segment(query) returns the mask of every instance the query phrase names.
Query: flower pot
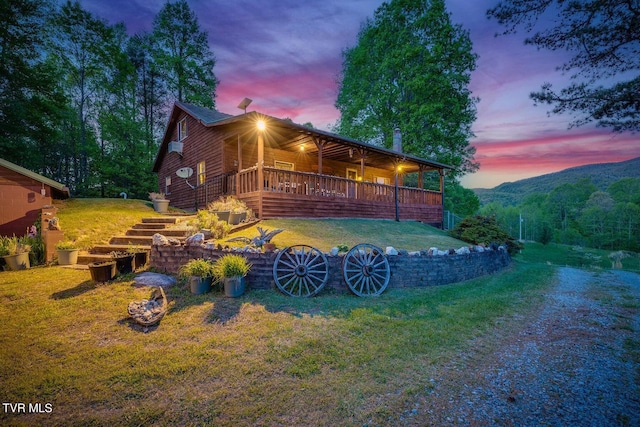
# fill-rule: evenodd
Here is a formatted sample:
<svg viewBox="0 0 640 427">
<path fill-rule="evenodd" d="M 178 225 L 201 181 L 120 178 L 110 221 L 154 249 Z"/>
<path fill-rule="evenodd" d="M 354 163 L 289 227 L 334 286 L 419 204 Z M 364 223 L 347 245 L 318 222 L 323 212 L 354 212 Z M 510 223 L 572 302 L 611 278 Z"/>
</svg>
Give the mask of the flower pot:
<svg viewBox="0 0 640 427">
<path fill-rule="evenodd" d="M 224 278 L 223 283 L 224 281 L 224 288 L 225 296 L 230 297 L 238 297 L 242 295 L 245 291 L 245 277 L 232 277 L 230 278 Z"/>
<path fill-rule="evenodd" d="M 153 202 L 154 210 L 159 213 L 166 213 L 168 210 L 169 205 L 170 201 L 168 200 L 153 200 Z"/>
<path fill-rule="evenodd" d="M 135 252 L 134 255 L 134 269 L 136 270 L 141 268 L 145 266 L 147 262 L 148 258 L 148 252 L 146 251 L 141 251 L 139 252 Z"/>
<path fill-rule="evenodd" d="M 214 211 L 213 214 L 214 212 L 217 216 L 219 220 L 229 222 L 230 216 L 230 211 Z"/>
<path fill-rule="evenodd" d="M 133 272 L 134 266 L 134 254 L 130 254 L 128 255 L 120 256 L 112 258 L 116 264 L 116 268 L 119 274 L 127 274 Z"/>
<path fill-rule="evenodd" d="M 228 223 L 232 225 L 237 225 L 241 223 L 246 217 L 246 212 L 243 212 L 239 213 L 230 213 Z"/>
<path fill-rule="evenodd" d="M 57 249 L 58 263 L 60 265 L 73 265 L 77 264 L 79 249 Z"/>
<path fill-rule="evenodd" d="M 8 255 L 3 257 L 6 263 L 10 270 L 16 271 L 30 268 L 29 252 L 24 252 L 26 253 L 21 253 L 13 255 Z"/>
<path fill-rule="evenodd" d="M 211 291 L 212 281 L 212 277 L 190 276 L 190 289 L 192 294 L 197 295 L 205 293 Z"/>
<path fill-rule="evenodd" d="M 109 262 L 91 263 L 88 266 L 92 280 L 100 283 L 109 281 L 113 279 L 116 275 L 116 261 L 107 261 Z"/>
</svg>

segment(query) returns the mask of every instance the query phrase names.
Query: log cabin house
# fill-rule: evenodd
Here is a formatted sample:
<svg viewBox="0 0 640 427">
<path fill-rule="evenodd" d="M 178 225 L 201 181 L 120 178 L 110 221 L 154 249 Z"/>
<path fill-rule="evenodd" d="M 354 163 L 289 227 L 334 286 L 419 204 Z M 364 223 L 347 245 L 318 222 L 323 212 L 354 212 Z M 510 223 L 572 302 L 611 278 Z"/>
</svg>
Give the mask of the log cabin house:
<svg viewBox="0 0 640 427">
<path fill-rule="evenodd" d="M 152 170 L 158 174 L 159 190 L 166 194 L 171 206 L 188 210 L 204 209 L 208 204 L 223 195 L 232 195 L 244 201 L 259 218 L 332 218 L 341 217 L 416 220 L 436 226 L 442 226 L 444 175 L 448 165 L 402 153 L 400 148 L 390 150 L 255 112 L 246 113 L 235 116 L 176 101 Z M 435 173 L 439 189 L 422 189 L 426 173 Z M 194 172 L 189 178 L 181 178 L 175 172 L 188 167 Z M 403 181 L 408 174 L 414 174 L 414 187 L 405 186 Z"/>
</svg>

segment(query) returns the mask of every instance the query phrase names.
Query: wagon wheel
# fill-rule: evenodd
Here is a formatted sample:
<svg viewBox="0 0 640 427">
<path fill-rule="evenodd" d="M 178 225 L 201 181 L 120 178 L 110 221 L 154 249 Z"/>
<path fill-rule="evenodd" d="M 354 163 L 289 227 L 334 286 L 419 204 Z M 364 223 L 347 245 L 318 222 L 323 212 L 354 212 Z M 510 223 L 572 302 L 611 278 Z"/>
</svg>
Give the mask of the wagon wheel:
<svg viewBox="0 0 640 427">
<path fill-rule="evenodd" d="M 322 290 L 328 280 L 328 262 L 325 255 L 320 251 L 313 247 L 305 245 L 296 245 L 284 249 L 277 254 L 273 269 L 273 274 L 276 285 L 285 294 L 298 297 L 309 297 L 314 296 Z"/>
<path fill-rule="evenodd" d="M 390 279 L 390 269 L 388 261 L 383 253 L 382 249 L 370 244 L 358 244 L 351 249 L 346 255 L 343 261 L 343 275 L 346 283 L 351 291 L 358 296 L 373 296 L 380 295 L 386 288 Z"/>
</svg>

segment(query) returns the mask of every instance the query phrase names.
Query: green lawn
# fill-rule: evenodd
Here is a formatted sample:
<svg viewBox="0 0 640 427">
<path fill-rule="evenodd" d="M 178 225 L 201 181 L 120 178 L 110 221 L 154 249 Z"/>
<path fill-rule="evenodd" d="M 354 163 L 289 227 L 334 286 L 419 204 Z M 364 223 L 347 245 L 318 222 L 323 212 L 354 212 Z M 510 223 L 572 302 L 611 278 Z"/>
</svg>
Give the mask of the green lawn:
<svg viewBox="0 0 640 427">
<path fill-rule="evenodd" d="M 240 299 L 227 299 L 219 292 L 194 297 L 180 286 L 169 290 L 171 309 L 157 328 L 146 333 L 128 321 L 127 302 L 148 297 L 149 289 L 133 287 L 130 279 L 97 286 L 89 280 L 89 272 L 53 267 L 0 273 L 0 378 L 3 402 L 51 403 L 51 414 L 0 414 L 0 425 L 128 425 L 217 425 L 387 425 L 409 407 L 415 396 L 429 389 L 429 374 L 469 346 L 469 340 L 496 326 L 496 322 L 533 306 L 552 282 L 553 268 L 545 265 L 520 263 L 499 274 L 459 284 L 419 289 L 390 289 L 380 297 L 370 299 L 324 292 L 312 299 L 294 299 L 273 291 L 249 291 Z"/>
<path fill-rule="evenodd" d="M 493 275 L 457 284 L 429 288 L 389 289 L 377 298 L 359 298 L 346 294 L 326 291 L 311 299 L 290 298 L 272 290 L 249 290 L 242 298 L 230 299 L 217 292 L 194 297 L 181 285 L 169 289 L 170 310 L 158 327 L 145 332 L 129 320 L 126 309 L 130 301 L 149 297 L 150 289 L 133 287 L 132 275 L 104 285 L 93 284 L 88 272 L 53 266 L 0 274 L 0 379 L 2 402 L 40 403 L 51 412 L 39 414 L 12 414 L 0 411 L 0 425 L 129 426 L 213 425 L 218 426 L 275 426 L 290 425 L 339 426 L 396 425 L 419 397 L 429 393 L 431 375 L 471 349 L 472 339 L 499 328 L 513 327 L 510 321 L 539 304 L 546 289 L 554 283 L 555 267 L 548 264 L 549 255 L 559 260 L 563 250 L 528 246 L 509 269 Z M 459 243 L 437 230 L 415 223 L 395 223 L 391 221 L 333 220 L 311 221 L 282 220 L 263 222 L 263 227 L 288 229 L 273 240 L 279 246 L 304 242 L 321 248 L 365 242 L 411 250 L 433 246 L 457 248 Z M 64 231 L 94 242 L 122 231 L 144 216 L 154 215 L 150 207 L 140 201 L 95 201 L 70 200 L 58 212 Z"/>
</svg>

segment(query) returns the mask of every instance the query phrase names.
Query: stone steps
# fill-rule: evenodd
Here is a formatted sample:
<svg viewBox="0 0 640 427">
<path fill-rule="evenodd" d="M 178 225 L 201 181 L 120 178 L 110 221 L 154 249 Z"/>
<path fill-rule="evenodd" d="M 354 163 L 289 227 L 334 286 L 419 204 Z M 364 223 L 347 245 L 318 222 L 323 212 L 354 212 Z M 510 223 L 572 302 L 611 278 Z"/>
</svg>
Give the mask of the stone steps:
<svg viewBox="0 0 640 427">
<path fill-rule="evenodd" d="M 95 262 L 111 261 L 111 252 L 116 251 L 123 252 L 127 251 L 132 247 L 144 250 L 150 250 L 152 242 L 152 236 L 157 233 L 170 237 L 175 238 L 182 241 L 188 237 L 189 232 L 186 227 L 176 228 L 174 226 L 190 218 L 190 216 L 172 216 L 170 217 L 156 217 L 142 218 L 141 223 L 135 224 L 123 235 L 114 236 L 110 239 L 108 244 L 94 246 L 88 251 L 81 251 L 78 256 L 78 265 L 86 265 Z"/>
</svg>

